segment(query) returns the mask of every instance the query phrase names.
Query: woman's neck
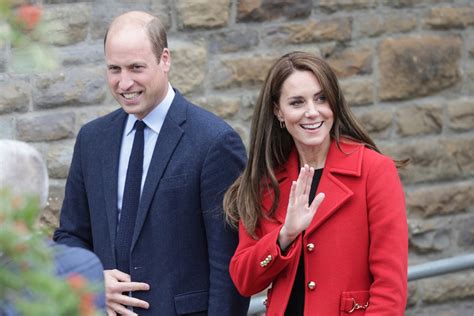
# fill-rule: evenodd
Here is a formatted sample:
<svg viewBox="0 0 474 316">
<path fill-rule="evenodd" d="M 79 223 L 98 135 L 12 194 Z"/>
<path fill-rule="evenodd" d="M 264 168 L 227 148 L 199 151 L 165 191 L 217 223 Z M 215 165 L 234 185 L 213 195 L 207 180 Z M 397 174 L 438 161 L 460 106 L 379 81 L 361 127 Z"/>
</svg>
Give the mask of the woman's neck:
<svg viewBox="0 0 474 316">
<path fill-rule="evenodd" d="M 301 167 L 306 164 L 310 167 L 312 167 L 316 169 L 320 169 L 324 168 L 329 148 L 330 143 L 329 142 L 320 146 L 307 147 L 303 148 L 297 148 L 300 146 L 296 146 L 298 151 L 299 161 Z"/>
</svg>

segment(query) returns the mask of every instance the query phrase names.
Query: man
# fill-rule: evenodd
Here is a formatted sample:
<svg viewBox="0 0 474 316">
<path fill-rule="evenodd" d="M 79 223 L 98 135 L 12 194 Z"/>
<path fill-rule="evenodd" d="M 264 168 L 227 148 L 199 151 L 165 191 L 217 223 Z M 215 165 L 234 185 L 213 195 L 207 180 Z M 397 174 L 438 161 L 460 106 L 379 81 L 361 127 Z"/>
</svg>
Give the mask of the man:
<svg viewBox="0 0 474 316">
<path fill-rule="evenodd" d="M 26 143 L 13 140 L 0 140 L 0 190 L 5 189 L 9 189 L 13 195 L 19 195 L 36 196 L 39 200 L 39 205 L 42 209 L 46 204 L 48 193 L 48 176 L 46 166 L 39 152 L 34 148 Z M 92 284 L 98 287 L 99 291 L 96 295 L 95 306 L 100 311 L 105 311 L 105 301 L 103 285 L 104 281 L 104 277 L 102 271 L 102 265 L 97 256 L 93 253 L 85 249 L 51 243 L 47 245 L 53 249 L 53 259 L 55 272 L 57 276 L 65 278 L 74 275 L 80 275 Z M 0 303 L 0 315 L 17 315 L 16 311 L 8 304 L 4 304 Z"/>
<path fill-rule="evenodd" d="M 239 135 L 218 117 L 186 101 L 168 82 L 171 59 L 164 28 L 157 18 L 143 12 L 128 12 L 116 18 L 110 26 L 104 40 L 109 90 L 122 108 L 84 125 L 78 135 L 66 187 L 59 227 L 54 236 L 56 241 L 93 250 L 102 261 L 105 271 L 107 307 L 109 315 L 246 315 L 249 301 L 238 294 L 228 274 L 228 264 L 237 244 L 238 235 L 225 225 L 222 207 L 223 194 L 240 173 L 246 162 L 245 150 Z"/>
</svg>

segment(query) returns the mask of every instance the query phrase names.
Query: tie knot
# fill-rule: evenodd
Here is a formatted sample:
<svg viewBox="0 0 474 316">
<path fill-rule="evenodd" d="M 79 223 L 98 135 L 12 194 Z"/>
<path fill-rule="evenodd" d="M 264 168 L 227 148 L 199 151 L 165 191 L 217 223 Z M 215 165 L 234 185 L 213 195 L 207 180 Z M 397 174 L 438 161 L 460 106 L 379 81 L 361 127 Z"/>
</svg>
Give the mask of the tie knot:
<svg viewBox="0 0 474 316">
<path fill-rule="evenodd" d="M 143 121 L 139 120 L 138 119 L 135 123 L 135 130 L 138 131 L 143 131 L 147 125 Z"/>
</svg>

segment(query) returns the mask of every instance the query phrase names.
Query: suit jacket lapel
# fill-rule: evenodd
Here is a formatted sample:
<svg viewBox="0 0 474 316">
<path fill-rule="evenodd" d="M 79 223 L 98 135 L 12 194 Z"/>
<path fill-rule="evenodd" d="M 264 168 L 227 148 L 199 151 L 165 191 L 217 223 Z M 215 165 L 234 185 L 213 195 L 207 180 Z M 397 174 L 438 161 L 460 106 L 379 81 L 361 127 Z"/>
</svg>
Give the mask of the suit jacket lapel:
<svg viewBox="0 0 474 316">
<path fill-rule="evenodd" d="M 180 125 L 186 121 L 186 105 L 184 100 L 177 91 L 175 97 L 165 119 L 156 143 L 149 168 L 146 178 L 141 197 L 135 225 L 131 248 L 133 250 L 142 228 L 151 204 L 154 194 L 171 157 L 184 132 Z"/>
<path fill-rule="evenodd" d="M 118 170 L 121 144 L 124 125 L 126 121 L 127 115 L 124 111 L 119 110 L 118 115 L 113 118 L 104 131 L 103 143 L 101 149 L 102 151 L 102 174 L 104 195 L 105 199 L 106 211 L 108 221 L 109 233 L 112 249 L 112 253 L 115 258 L 115 240 L 117 224 L 117 202 L 118 180 Z"/>
</svg>

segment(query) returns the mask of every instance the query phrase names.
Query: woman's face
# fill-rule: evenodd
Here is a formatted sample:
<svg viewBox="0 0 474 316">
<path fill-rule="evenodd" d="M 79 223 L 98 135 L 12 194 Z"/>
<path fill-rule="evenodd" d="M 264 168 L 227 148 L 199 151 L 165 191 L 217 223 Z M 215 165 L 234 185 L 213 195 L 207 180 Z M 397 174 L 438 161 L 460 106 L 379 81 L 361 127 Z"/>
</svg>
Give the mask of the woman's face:
<svg viewBox="0 0 474 316">
<path fill-rule="evenodd" d="M 275 115 L 279 120 L 284 122 L 288 131 L 292 137 L 299 152 L 316 151 L 322 148 L 328 148 L 330 141 L 330 132 L 333 125 L 333 113 L 318 81 L 313 73 L 309 71 L 296 71 L 284 81 L 278 105 L 274 110 Z"/>
</svg>

